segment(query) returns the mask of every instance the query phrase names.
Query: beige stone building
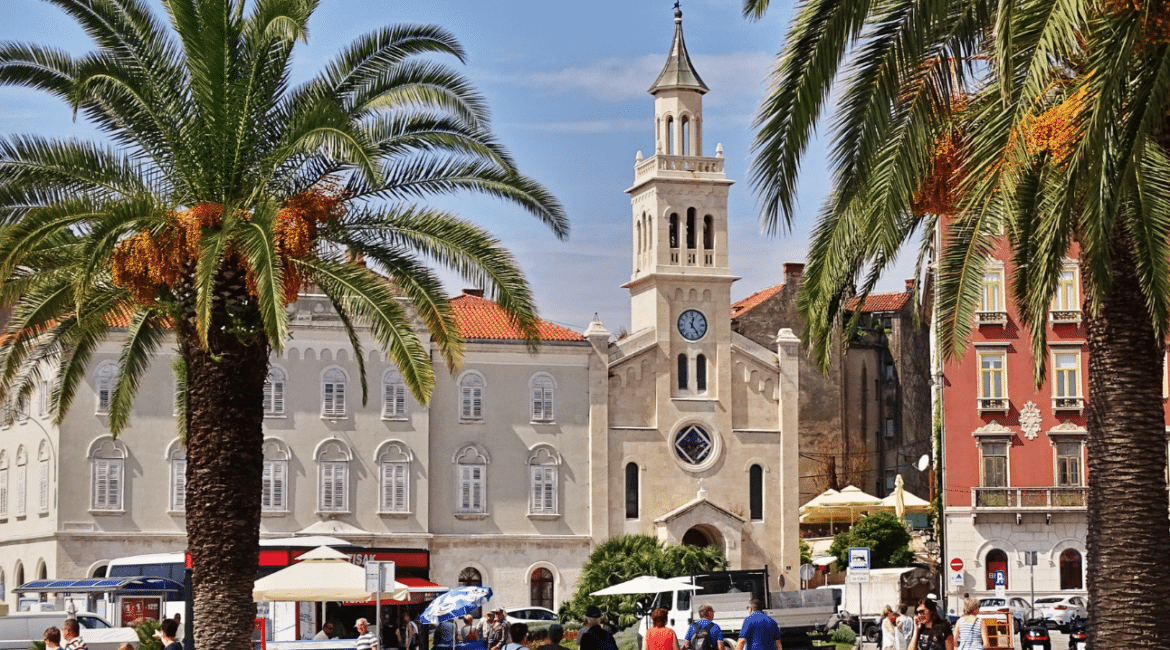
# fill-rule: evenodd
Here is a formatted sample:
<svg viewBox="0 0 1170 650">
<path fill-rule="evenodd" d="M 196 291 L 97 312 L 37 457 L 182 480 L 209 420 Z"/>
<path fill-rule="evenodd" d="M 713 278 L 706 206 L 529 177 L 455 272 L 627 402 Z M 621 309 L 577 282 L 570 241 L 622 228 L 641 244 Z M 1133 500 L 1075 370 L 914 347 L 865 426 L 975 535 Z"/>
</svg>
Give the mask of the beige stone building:
<svg viewBox="0 0 1170 650">
<path fill-rule="evenodd" d="M 722 154 L 704 157 L 702 96 L 707 90 L 692 66 L 682 38 L 681 13 L 676 13 L 674 42 L 664 71 L 653 87 L 655 155 L 636 160 L 632 199 L 631 334 L 616 342 L 598 321 L 581 334 L 543 322 L 541 351 L 531 354 L 497 305 L 471 290 L 452 302 L 467 349 L 460 370 L 450 375 L 435 354 L 437 383 L 428 406 L 414 402 L 397 372 L 368 336 L 363 342 L 370 399 L 363 404 L 358 366 L 344 331 L 324 296 L 304 295 L 292 306 L 291 339 L 271 364 L 266 400 L 262 538 L 328 534 L 359 548 L 407 559 L 399 572 L 450 586 L 473 581 L 493 587 L 500 606 L 556 605 L 571 596 L 581 567 L 594 545 L 622 533 L 647 533 L 666 541 L 721 546 L 735 568 L 767 566 L 789 589 L 797 585 L 797 409 L 799 340 L 787 330 L 758 343 L 731 329 L 727 196 Z M 129 555 L 181 552 L 185 546 L 184 492 L 185 450 L 176 435 L 171 351 L 158 355 L 143 383 L 130 425 L 116 441 L 107 434 L 106 413 L 118 350 L 117 331 L 98 351 L 65 421 L 54 427 L 46 416 L 47 385 L 34 396 L 34 409 L 0 435 L 0 589 L 9 605 L 17 605 L 14 587 L 38 577 L 79 578 L 103 575 L 111 560 Z"/>
</svg>

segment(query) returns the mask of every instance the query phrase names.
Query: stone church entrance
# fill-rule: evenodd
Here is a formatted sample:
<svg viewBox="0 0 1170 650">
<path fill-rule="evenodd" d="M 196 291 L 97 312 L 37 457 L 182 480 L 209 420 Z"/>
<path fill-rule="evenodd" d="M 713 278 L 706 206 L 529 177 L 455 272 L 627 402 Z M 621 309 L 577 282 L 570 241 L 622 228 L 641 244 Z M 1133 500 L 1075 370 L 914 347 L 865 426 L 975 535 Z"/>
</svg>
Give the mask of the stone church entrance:
<svg viewBox="0 0 1170 650">
<path fill-rule="evenodd" d="M 687 545 L 704 548 L 712 546 L 720 548 L 724 547 L 723 537 L 718 530 L 708 526 L 696 526 L 687 530 L 684 534 L 681 541 L 682 545 Z"/>
</svg>

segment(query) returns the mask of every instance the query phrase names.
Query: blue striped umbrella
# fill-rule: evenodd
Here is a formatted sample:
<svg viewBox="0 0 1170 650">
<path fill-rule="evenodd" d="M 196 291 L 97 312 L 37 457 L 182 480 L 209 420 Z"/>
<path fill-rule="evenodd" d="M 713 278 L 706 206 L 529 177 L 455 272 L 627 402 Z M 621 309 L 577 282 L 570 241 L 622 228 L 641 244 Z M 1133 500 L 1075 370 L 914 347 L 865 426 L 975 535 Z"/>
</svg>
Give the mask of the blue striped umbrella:
<svg viewBox="0 0 1170 650">
<path fill-rule="evenodd" d="M 421 622 L 431 625 L 441 623 L 470 612 L 488 601 L 493 593 L 491 588 L 480 586 L 461 586 L 452 589 L 442 594 L 432 601 L 420 617 Z"/>
</svg>

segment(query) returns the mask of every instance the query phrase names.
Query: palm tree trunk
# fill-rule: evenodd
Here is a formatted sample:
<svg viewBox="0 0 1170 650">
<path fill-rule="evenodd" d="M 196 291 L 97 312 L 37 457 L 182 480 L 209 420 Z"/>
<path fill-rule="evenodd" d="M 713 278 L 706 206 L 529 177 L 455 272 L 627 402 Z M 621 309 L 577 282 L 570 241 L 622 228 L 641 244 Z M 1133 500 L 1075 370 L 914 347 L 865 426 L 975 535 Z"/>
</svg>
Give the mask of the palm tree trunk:
<svg viewBox="0 0 1170 650">
<path fill-rule="evenodd" d="M 1170 632 L 1164 604 L 1170 603 L 1170 520 L 1167 497 L 1167 442 L 1162 392 L 1164 348 L 1152 326 L 1142 293 L 1127 233 L 1113 235 L 1111 286 L 1097 315 L 1086 309 L 1089 356 L 1087 576 L 1088 580 L 1090 631 L 1089 648 L 1123 647 L 1170 648 Z"/>
<path fill-rule="evenodd" d="M 221 328 L 213 327 L 209 350 L 192 343 L 195 339 L 187 336 L 180 350 L 187 366 L 187 489 L 186 516 L 188 543 L 193 573 L 195 643 L 199 650 L 237 650 L 250 647 L 252 622 L 256 615 L 251 593 L 257 572 L 263 457 L 263 387 L 267 376 L 269 347 L 263 336 L 245 337 L 244 342 Z M 222 322 L 222 313 L 212 319 Z"/>
</svg>

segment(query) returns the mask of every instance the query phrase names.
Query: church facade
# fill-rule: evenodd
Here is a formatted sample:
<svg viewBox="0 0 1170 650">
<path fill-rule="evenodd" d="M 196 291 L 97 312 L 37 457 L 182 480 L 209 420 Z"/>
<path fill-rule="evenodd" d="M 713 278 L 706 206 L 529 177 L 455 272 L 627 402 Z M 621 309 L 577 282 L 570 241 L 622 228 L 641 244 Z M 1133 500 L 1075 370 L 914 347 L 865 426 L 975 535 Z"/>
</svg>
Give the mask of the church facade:
<svg viewBox="0 0 1170 650">
<path fill-rule="evenodd" d="M 580 334 L 542 322 L 542 348 L 532 355 L 497 304 L 470 290 L 452 301 L 466 349 L 462 367 L 453 375 L 437 360 L 435 388 L 429 405 L 414 402 L 391 363 L 365 338 L 369 400 L 363 403 L 357 363 L 343 331 L 323 296 L 302 295 L 290 321 L 291 341 L 272 360 L 266 399 L 263 539 L 325 534 L 362 548 L 409 552 L 418 562 L 403 573 L 447 586 L 476 583 L 492 586 L 500 606 L 556 605 L 569 598 L 591 548 L 615 535 L 644 532 L 667 542 L 719 546 L 735 569 L 768 566 L 774 588 L 796 588 L 798 563 L 798 339 L 786 329 L 765 346 L 731 329 L 727 196 L 732 183 L 724 174 L 722 153 L 705 157 L 702 98 L 707 89 L 690 62 L 676 10 L 674 38 L 665 68 L 653 86 L 655 153 L 637 159 L 630 193 L 632 208 L 631 334 L 616 341 L 599 321 Z M 174 424 L 174 381 L 167 353 L 156 359 L 143 386 L 130 427 L 115 440 L 108 435 L 106 418 L 119 332 L 96 353 L 71 411 L 59 426 L 49 422 L 40 393 L 0 440 L 0 594 L 15 609 L 18 585 L 37 578 L 80 578 L 103 575 L 110 560 L 129 555 L 182 552 L 185 547 L 184 493 L 185 453 Z"/>
</svg>

